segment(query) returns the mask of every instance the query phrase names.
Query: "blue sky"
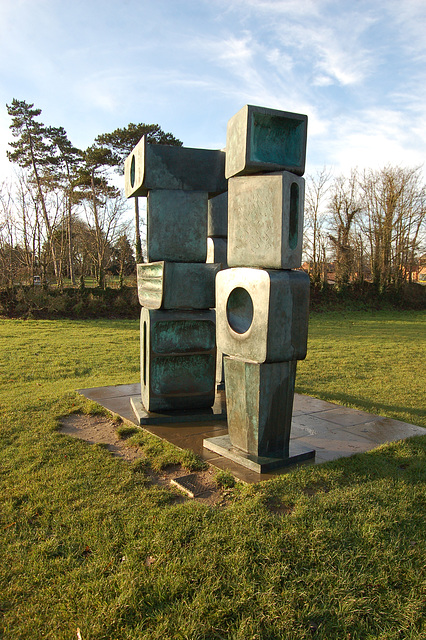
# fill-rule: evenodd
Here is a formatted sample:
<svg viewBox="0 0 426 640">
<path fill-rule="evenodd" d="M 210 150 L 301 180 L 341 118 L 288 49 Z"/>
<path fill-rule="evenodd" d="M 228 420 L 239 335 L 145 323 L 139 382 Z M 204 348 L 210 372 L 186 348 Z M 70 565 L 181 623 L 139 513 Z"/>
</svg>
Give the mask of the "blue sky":
<svg viewBox="0 0 426 640">
<path fill-rule="evenodd" d="M 42 110 L 42 120 L 46 125 L 64 126 L 72 142 L 81 148 L 89 146 L 97 135 L 134 122 L 158 123 L 191 147 L 222 148 L 226 145 L 226 123 L 246 103 L 308 114 L 307 175 L 326 165 L 336 173 L 347 172 L 353 167 L 380 167 L 387 164 L 407 166 L 423 165 L 426 148 L 426 2 L 422 0 L 339 0 L 37 0 L 0 0 L 0 177 L 11 171 L 4 152 L 11 137 L 6 106 L 14 98 L 33 103 Z"/>
</svg>

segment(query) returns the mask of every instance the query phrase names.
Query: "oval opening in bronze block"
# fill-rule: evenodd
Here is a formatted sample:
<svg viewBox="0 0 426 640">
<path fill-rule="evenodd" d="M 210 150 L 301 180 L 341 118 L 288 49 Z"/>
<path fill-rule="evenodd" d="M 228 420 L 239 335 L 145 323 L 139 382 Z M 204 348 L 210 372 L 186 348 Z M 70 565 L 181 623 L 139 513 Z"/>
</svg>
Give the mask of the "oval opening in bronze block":
<svg viewBox="0 0 426 640">
<path fill-rule="evenodd" d="M 147 378 L 147 325 L 146 321 L 144 321 L 143 326 L 143 385 L 146 386 Z"/>
<path fill-rule="evenodd" d="M 254 311 L 251 297 L 248 291 L 241 287 L 237 287 L 232 290 L 228 297 L 226 310 L 228 322 L 230 326 L 236 333 L 242 334 L 249 330 L 252 323 Z"/>
<path fill-rule="evenodd" d="M 289 245 L 291 250 L 295 250 L 297 246 L 298 242 L 298 224 L 299 202 L 299 186 L 296 182 L 292 182 L 290 190 L 290 208 L 289 231 Z"/>
<path fill-rule="evenodd" d="M 130 180 L 131 186 L 133 189 L 135 182 L 135 156 L 133 155 L 132 157 L 130 171 Z"/>
</svg>

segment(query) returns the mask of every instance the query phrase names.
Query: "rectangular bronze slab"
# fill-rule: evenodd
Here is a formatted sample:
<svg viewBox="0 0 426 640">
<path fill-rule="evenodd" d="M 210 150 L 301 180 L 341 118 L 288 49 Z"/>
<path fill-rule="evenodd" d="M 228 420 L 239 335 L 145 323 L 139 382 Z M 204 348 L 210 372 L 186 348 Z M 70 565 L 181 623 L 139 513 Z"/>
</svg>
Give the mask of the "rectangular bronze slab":
<svg viewBox="0 0 426 640">
<path fill-rule="evenodd" d="M 125 176 L 125 197 L 146 196 L 150 190 L 165 189 L 181 189 L 187 191 L 205 191 L 213 195 L 219 194 L 227 190 L 227 182 L 224 175 L 225 161 L 225 152 L 220 150 L 198 149 L 148 143 L 145 135 L 135 147 L 126 159 L 124 164 Z"/>
<path fill-rule="evenodd" d="M 223 269 L 227 267 L 227 239 L 225 238 L 214 237 L 210 238 L 210 236 L 207 240 L 207 254 L 206 263 L 219 263 Z"/>
<path fill-rule="evenodd" d="M 215 237 L 226 238 L 228 234 L 228 193 L 224 191 L 224 193 L 209 199 L 208 206 L 208 237 Z"/>
<path fill-rule="evenodd" d="M 152 263 L 137 264 L 137 280 L 139 301 L 141 305 L 150 309 L 209 309 L 215 307 L 215 276 L 222 266 L 218 264 L 194 263 L 178 263 L 160 261 Z"/>
<path fill-rule="evenodd" d="M 258 456 L 246 453 L 233 446 L 228 435 L 203 439 L 203 444 L 204 448 L 216 453 L 231 460 L 239 465 L 259 474 L 297 464 L 315 458 L 315 450 L 297 442 L 291 442 L 288 456 L 284 457 L 279 454 L 264 456 Z"/>
</svg>

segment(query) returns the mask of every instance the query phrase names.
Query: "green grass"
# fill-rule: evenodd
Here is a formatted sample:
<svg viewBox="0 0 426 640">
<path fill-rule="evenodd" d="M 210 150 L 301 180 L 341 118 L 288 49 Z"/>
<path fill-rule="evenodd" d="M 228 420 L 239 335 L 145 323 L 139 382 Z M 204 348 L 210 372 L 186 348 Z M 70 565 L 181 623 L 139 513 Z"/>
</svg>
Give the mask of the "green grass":
<svg viewBox="0 0 426 640">
<path fill-rule="evenodd" d="M 385 445 L 369 453 L 317 466 L 310 466 L 258 485 L 237 485 L 227 491 L 227 507 L 208 507 L 192 501 L 177 502 L 175 492 L 147 484 L 144 461 L 131 466 L 102 448 L 63 436 L 57 430 L 59 417 L 74 411 L 95 411 L 98 407 L 73 392 L 78 388 L 136 382 L 139 376 L 138 329 L 137 321 L 38 321 L 0 320 L 0 637 L 6 639 L 76 639 L 78 627 L 83 640 L 229 639 L 418 640 L 425 637 L 425 522 L 426 437 Z M 322 313 L 311 317 L 309 356 L 298 368 L 298 391 L 425 426 L 424 399 L 425 323 L 421 312 L 376 312 L 343 314 Z M 141 435 L 133 436 L 150 456 L 170 464 L 178 453 Z"/>
<path fill-rule="evenodd" d="M 152 469 L 157 472 L 170 466 L 175 465 L 180 465 L 189 471 L 196 471 L 205 469 L 207 465 L 192 451 L 179 449 L 168 442 L 157 437 L 145 431 L 138 430 L 128 441 L 129 446 L 135 446 L 142 450 L 149 461 Z"/>
</svg>

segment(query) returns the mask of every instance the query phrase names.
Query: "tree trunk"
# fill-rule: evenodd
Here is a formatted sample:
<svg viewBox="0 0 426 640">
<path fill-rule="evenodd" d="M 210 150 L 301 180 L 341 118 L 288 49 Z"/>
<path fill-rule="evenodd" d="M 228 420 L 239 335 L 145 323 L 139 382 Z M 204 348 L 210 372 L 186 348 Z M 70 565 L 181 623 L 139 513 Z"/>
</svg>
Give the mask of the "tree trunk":
<svg viewBox="0 0 426 640">
<path fill-rule="evenodd" d="M 95 185 L 94 175 L 94 171 L 92 168 L 91 175 L 92 202 L 95 225 L 96 248 L 97 256 L 96 273 L 96 277 L 98 285 L 101 289 L 105 289 L 105 276 L 103 262 L 102 239 L 102 234 L 99 222 L 98 211 L 97 207 Z"/>
<path fill-rule="evenodd" d="M 30 145 L 32 164 L 37 187 L 37 190 L 39 197 L 42 210 L 43 216 L 47 231 L 47 239 L 49 248 L 52 258 L 55 276 L 58 285 L 62 287 L 62 274 L 57 259 L 54 244 L 52 241 L 52 230 L 48 214 L 45 200 L 41 185 L 40 178 L 38 174 L 36 162 L 34 156 L 32 141 L 30 136 Z"/>
<path fill-rule="evenodd" d="M 73 250 L 72 227 L 71 199 L 69 196 L 67 199 L 68 214 L 67 219 L 68 251 L 69 274 L 72 286 L 75 286 L 75 276 L 73 260 Z"/>
</svg>

